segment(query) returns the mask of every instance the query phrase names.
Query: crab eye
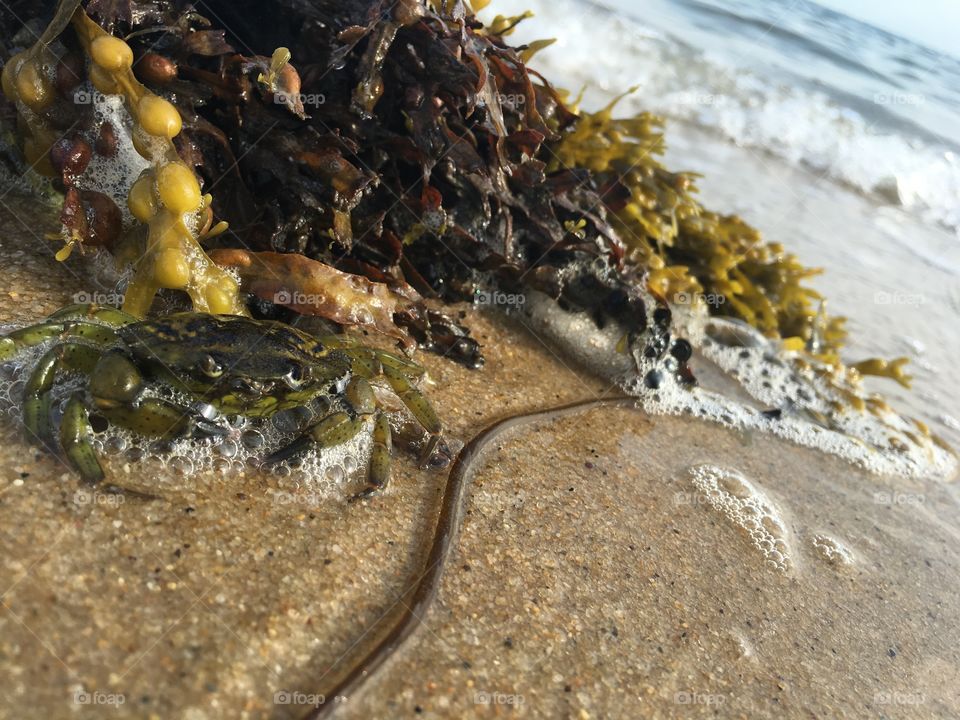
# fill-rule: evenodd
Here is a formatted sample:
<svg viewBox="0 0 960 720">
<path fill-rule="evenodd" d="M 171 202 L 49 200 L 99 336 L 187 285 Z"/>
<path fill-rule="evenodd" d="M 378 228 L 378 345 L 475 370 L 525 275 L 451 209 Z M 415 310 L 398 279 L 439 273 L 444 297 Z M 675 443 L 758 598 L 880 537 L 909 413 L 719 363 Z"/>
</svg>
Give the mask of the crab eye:
<svg viewBox="0 0 960 720">
<path fill-rule="evenodd" d="M 220 364 L 216 361 L 214 357 L 210 355 L 207 355 L 200 361 L 199 366 L 202 372 L 209 377 L 214 378 L 220 377 L 223 373 L 223 369 Z"/>
</svg>

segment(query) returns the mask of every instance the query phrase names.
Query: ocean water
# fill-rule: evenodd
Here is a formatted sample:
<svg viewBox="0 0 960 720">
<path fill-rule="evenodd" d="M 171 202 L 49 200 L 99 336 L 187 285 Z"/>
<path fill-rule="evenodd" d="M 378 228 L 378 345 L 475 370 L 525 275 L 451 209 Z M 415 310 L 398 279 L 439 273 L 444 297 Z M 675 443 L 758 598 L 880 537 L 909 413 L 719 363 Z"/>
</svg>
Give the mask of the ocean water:
<svg viewBox="0 0 960 720">
<path fill-rule="evenodd" d="M 635 105 L 704 127 L 741 146 L 768 153 L 911 212 L 929 223 L 960 230 L 960 60 L 804 0 L 789 3 L 764 0 L 642 0 L 497 0 L 488 11 L 511 16 L 530 8 L 537 16 L 521 24 L 512 40 L 522 42 L 541 37 L 557 37 L 558 43 L 542 53 L 554 79 L 574 92 L 585 86 L 587 106 L 637 85 L 638 91 L 623 107 Z"/>
<path fill-rule="evenodd" d="M 515 45 L 549 37 L 558 41 L 538 54 L 531 64 L 556 85 L 584 94 L 583 107 L 594 110 L 635 86 L 638 90 L 621 101 L 623 115 L 650 109 L 666 116 L 667 167 L 703 173 L 698 185 L 704 205 L 718 212 L 737 212 L 772 241 L 780 242 L 806 265 L 825 269 L 810 283 L 828 299 L 829 312 L 848 317 L 849 336 L 843 357 L 850 363 L 870 357 L 910 357 L 913 386 L 909 391 L 888 380 L 867 378 L 867 387 L 891 399 L 896 408 L 923 421 L 955 448 L 960 447 L 960 375 L 953 370 L 960 355 L 960 157 L 955 154 L 960 138 L 960 61 L 808 2 L 776 3 L 759 0 L 643 0 L 605 0 L 606 4 L 577 0 L 497 0 L 482 15 L 516 15 L 530 8 L 536 16 L 521 23 L 510 39 Z"/>
</svg>

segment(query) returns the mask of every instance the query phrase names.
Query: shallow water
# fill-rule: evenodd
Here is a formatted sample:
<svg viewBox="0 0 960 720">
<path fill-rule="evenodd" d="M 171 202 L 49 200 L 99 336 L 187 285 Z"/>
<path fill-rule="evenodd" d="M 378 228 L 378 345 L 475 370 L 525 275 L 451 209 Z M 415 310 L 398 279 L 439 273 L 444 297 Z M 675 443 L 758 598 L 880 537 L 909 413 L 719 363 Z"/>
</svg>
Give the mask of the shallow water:
<svg viewBox="0 0 960 720">
<path fill-rule="evenodd" d="M 745 438 L 725 429 L 672 418 L 647 419 L 627 411 L 597 411 L 556 423 L 523 429 L 492 453 L 477 478 L 469 516 L 436 609 L 419 639 L 343 716 L 360 718 L 385 706 L 402 715 L 418 704 L 433 717 L 469 716 L 479 698 L 522 699 L 516 712 L 523 717 L 786 717 L 951 717 L 960 711 L 956 641 L 957 500 L 942 488 L 927 488 L 922 502 L 881 502 L 905 494 L 904 487 L 863 474 L 834 459 L 763 437 Z M 692 477 L 706 463 L 746 478 L 724 492 L 757 503 L 761 532 L 747 530 L 727 512 Z M 773 562 L 773 551 L 790 558 Z"/>
<path fill-rule="evenodd" d="M 954 447 L 960 447 L 960 375 L 952 371 L 960 351 L 960 244 L 949 230 L 928 226 L 902 210 L 881 205 L 808 170 L 792 168 L 770 156 L 731 145 L 693 127 L 675 123 L 668 127 L 667 166 L 699 171 L 705 175 L 698 183 L 706 206 L 738 213 L 763 232 L 765 239 L 780 242 L 807 265 L 824 268 L 824 273 L 810 283 L 827 298 L 830 312 L 848 317 L 849 338 L 843 355 L 849 362 L 871 357 L 910 356 L 914 386 L 909 392 L 890 380 L 867 378 L 868 386 L 891 398 L 898 409 L 923 420 Z"/>
</svg>

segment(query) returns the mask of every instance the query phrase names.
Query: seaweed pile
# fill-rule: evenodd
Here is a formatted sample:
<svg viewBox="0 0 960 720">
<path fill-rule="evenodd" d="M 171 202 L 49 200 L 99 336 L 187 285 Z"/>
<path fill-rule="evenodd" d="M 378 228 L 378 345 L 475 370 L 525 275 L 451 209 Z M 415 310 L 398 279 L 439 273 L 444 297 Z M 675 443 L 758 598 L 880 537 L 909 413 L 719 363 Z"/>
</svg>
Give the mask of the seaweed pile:
<svg viewBox="0 0 960 720">
<path fill-rule="evenodd" d="M 826 316 L 823 299 L 803 282 L 815 273 L 739 218 L 710 211 L 697 202 L 694 173 L 670 172 L 658 160 L 664 149 L 660 118 L 647 114 L 617 120 L 614 105 L 588 114 L 526 64 L 544 42 L 511 48 L 507 37 L 523 16 L 482 23 L 475 17 L 484 0 L 314 0 L 206 1 L 196 5 L 168 0 L 64 0 L 56 6 L 13 1 L 0 16 L 5 55 L 4 90 L 13 101 L 26 158 L 64 193 L 63 236 L 67 247 L 106 246 L 131 273 L 125 308 L 142 316 L 158 288 L 187 290 L 196 308 L 242 312 L 236 289 L 255 296 L 254 314 L 278 314 L 277 306 L 391 334 L 408 346 L 416 342 L 474 367 L 482 363 L 479 345 L 436 301 L 468 301 L 487 290 L 544 293 L 569 309 L 589 312 L 599 327 L 613 320 L 625 333 L 620 348 L 649 359 L 673 356 L 670 368 L 682 385 L 692 383 L 685 341 L 671 342 L 671 299 L 690 298 L 697 312 L 731 315 L 845 383 L 870 373 L 908 382 L 900 361 L 870 360 L 848 368 L 840 362 L 843 319 Z M 91 181 L 110 165 L 125 168 L 110 188 Z M 709 294 L 724 297 L 724 303 L 702 303 Z M 172 166 L 178 179 L 163 186 Z"/>
</svg>

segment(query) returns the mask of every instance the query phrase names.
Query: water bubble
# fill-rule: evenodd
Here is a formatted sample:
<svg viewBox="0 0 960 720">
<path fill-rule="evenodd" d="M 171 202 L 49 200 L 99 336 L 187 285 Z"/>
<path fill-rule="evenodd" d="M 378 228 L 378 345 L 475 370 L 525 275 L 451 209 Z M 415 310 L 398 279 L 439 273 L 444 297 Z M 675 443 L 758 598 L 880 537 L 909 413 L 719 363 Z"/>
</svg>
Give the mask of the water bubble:
<svg viewBox="0 0 960 720">
<path fill-rule="evenodd" d="M 170 466 L 178 473 L 185 476 L 191 474 L 194 469 L 194 464 L 190 457 L 179 455 L 171 458 L 169 462 Z"/>
<path fill-rule="evenodd" d="M 746 499 L 750 497 L 751 493 L 750 489 L 742 477 L 736 474 L 731 473 L 721 477 L 719 481 L 720 488 L 724 491 L 740 499 Z M 758 508 L 752 507 L 751 511 L 758 512 Z"/>
<path fill-rule="evenodd" d="M 225 439 L 217 446 L 216 450 L 217 454 L 225 458 L 232 458 L 236 456 L 239 449 L 235 441 L 229 439 Z"/>
<path fill-rule="evenodd" d="M 226 458 L 219 457 L 213 459 L 212 467 L 214 471 L 221 475 L 228 474 L 232 474 L 235 470 L 235 464 Z"/>
<path fill-rule="evenodd" d="M 273 419 L 274 426 L 279 432 L 292 434 L 298 432 L 309 419 L 309 411 L 304 408 L 293 408 L 276 414 Z"/>
<path fill-rule="evenodd" d="M 824 535 L 817 534 L 812 538 L 811 543 L 821 559 L 834 566 L 848 566 L 853 565 L 854 561 L 852 552 L 842 543 L 837 539 Z"/>
<path fill-rule="evenodd" d="M 250 422 L 247 417 L 240 415 L 234 415 L 226 418 L 227 423 L 232 429 L 241 430 L 247 426 Z"/>
<path fill-rule="evenodd" d="M 248 449 L 255 450 L 260 448 L 264 445 L 265 439 L 262 433 L 256 430 L 247 430 L 242 433 L 241 438 L 241 443 Z"/>
<path fill-rule="evenodd" d="M 351 455 L 346 455 L 343 460 L 343 469 L 349 476 L 357 471 L 359 466 L 356 458 Z"/>
<path fill-rule="evenodd" d="M 149 448 L 149 452 L 154 455 L 159 456 L 169 455 L 173 450 L 174 445 L 172 441 L 160 439 L 162 440 L 156 440 L 150 443 Z"/>
</svg>

